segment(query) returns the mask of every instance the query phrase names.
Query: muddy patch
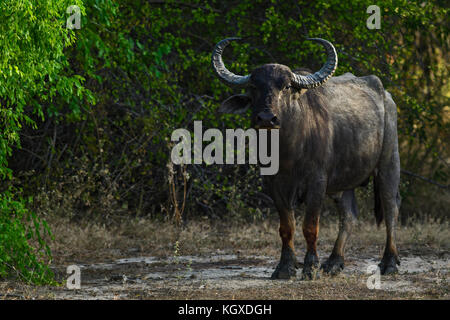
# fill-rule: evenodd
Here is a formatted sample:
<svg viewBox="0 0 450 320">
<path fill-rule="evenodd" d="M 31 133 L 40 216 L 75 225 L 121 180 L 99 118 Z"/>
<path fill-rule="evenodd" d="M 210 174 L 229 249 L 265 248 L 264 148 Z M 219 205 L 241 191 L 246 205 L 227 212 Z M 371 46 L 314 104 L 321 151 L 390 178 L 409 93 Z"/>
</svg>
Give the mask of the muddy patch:
<svg viewBox="0 0 450 320">
<path fill-rule="evenodd" d="M 301 292 L 306 292 L 321 287 L 331 291 L 354 287 L 356 294 L 362 294 L 360 290 L 376 294 L 402 296 L 397 294 L 418 295 L 432 291 L 438 287 L 442 289 L 437 294 L 448 297 L 448 274 L 450 267 L 448 256 L 440 257 L 422 257 L 412 256 L 402 257 L 398 275 L 379 278 L 379 287 L 368 289 L 367 282 L 370 276 L 375 282 L 377 260 L 370 258 L 349 259 L 343 272 L 334 278 L 322 274 L 319 279 L 312 281 L 300 281 L 301 269 L 297 270 L 297 278 L 286 281 L 271 281 L 270 276 L 277 263 L 274 257 L 230 254 L 213 254 L 209 256 L 195 256 L 191 255 L 162 258 L 147 256 L 123 258 L 106 263 L 86 264 L 79 265 L 81 272 L 81 290 L 70 290 L 63 287 L 54 291 L 55 298 L 70 299 L 106 299 L 151 298 L 238 298 L 240 293 L 253 293 L 252 298 L 264 298 L 268 292 L 277 292 L 283 290 L 283 298 L 302 298 Z M 345 294 L 334 298 L 346 298 Z M 286 290 L 291 293 L 286 297 Z M 326 260 L 324 255 L 320 261 Z"/>
</svg>

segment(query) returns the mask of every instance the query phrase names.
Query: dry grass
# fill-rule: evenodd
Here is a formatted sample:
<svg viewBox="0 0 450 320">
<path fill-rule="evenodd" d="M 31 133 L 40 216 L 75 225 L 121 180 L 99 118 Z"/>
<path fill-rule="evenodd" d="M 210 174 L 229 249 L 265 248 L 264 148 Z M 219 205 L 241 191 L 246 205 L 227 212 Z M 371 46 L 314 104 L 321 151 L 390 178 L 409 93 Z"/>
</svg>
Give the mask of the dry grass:
<svg viewBox="0 0 450 320">
<path fill-rule="evenodd" d="M 51 246 L 54 254 L 55 264 L 62 264 L 85 260 L 92 262 L 101 261 L 110 258 L 118 258 L 128 256 L 130 251 L 161 257 L 173 255 L 175 243 L 179 242 L 179 255 L 196 255 L 207 254 L 218 250 L 225 251 L 240 252 L 252 255 L 265 255 L 278 257 L 280 248 L 280 239 L 278 233 L 278 222 L 274 220 L 269 220 L 252 223 L 242 223 L 215 221 L 204 219 L 192 222 L 183 227 L 178 227 L 168 222 L 158 222 L 144 218 L 140 219 L 126 220 L 116 226 L 108 227 L 104 225 L 85 223 L 70 223 L 69 219 L 59 218 L 53 218 L 49 222 L 55 236 Z M 438 222 L 430 220 L 423 223 L 415 223 L 408 227 L 397 227 L 397 241 L 400 253 L 404 250 L 411 250 L 415 252 L 431 251 L 440 252 L 450 250 L 450 231 L 448 222 Z M 355 251 L 380 252 L 384 249 L 385 235 L 384 225 L 378 229 L 373 221 L 359 221 L 355 228 L 347 248 L 348 255 Z M 320 251 L 330 251 L 337 236 L 338 228 L 337 223 L 322 220 L 319 238 L 318 247 Z M 296 229 L 296 248 L 299 255 L 304 251 L 305 245 L 300 227 Z M 301 221 L 297 221 L 297 225 L 301 225 Z"/>
</svg>

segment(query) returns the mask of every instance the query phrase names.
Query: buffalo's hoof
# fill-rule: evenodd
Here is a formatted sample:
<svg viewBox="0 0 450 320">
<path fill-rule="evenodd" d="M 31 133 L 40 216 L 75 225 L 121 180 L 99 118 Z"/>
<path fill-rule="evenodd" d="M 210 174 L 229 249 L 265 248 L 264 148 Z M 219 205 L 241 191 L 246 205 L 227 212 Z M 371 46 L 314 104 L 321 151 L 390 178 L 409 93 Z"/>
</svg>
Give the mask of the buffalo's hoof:
<svg viewBox="0 0 450 320">
<path fill-rule="evenodd" d="M 400 265 L 400 261 L 398 257 L 394 255 L 385 256 L 387 255 L 385 255 L 378 266 L 379 266 L 381 275 L 387 275 L 394 274 L 398 273 L 398 270 L 397 265 Z"/>
<path fill-rule="evenodd" d="M 321 265 L 321 269 L 324 273 L 329 274 L 334 276 L 335 275 L 339 274 L 344 268 L 344 260 L 342 256 L 332 255 L 327 259 L 327 261 Z"/>
<path fill-rule="evenodd" d="M 320 278 L 319 271 L 319 259 L 317 255 L 312 253 L 307 253 L 305 257 L 303 269 L 302 274 L 302 280 L 313 280 L 318 279 Z"/>
<path fill-rule="evenodd" d="M 313 268 L 303 269 L 301 280 L 315 280 L 320 279 L 320 272 L 319 268 L 313 267 L 311 267 Z"/>
<path fill-rule="evenodd" d="M 283 266 L 280 262 L 272 274 L 271 278 L 272 280 L 279 279 L 290 279 L 295 277 L 296 275 L 295 264 L 283 264 Z"/>
<path fill-rule="evenodd" d="M 287 248 L 283 248 L 282 251 L 280 261 L 276 268 L 271 277 L 271 279 L 290 279 L 296 276 L 296 266 L 298 265 L 296 259 L 295 255 L 292 249 L 288 247 Z"/>
</svg>

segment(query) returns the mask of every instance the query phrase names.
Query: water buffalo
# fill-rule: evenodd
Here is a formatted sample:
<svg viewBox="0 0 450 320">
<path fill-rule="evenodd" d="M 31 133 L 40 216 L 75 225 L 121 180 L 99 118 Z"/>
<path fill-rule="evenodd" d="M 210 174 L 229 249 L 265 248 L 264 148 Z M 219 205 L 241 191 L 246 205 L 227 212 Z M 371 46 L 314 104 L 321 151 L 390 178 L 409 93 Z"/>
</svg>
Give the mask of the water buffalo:
<svg viewBox="0 0 450 320">
<path fill-rule="evenodd" d="M 400 202 L 399 190 L 400 166 L 398 147 L 396 106 L 390 94 L 385 90 L 379 78 L 373 75 L 357 77 L 350 73 L 332 78 L 339 60 L 336 51 L 331 42 L 318 38 L 307 39 L 320 43 L 327 51 L 327 61 L 320 70 L 314 73 L 302 71 L 292 71 L 289 67 L 279 64 L 265 64 L 253 70 L 248 76 L 235 75 L 226 68 L 221 57 L 224 49 L 230 42 L 240 38 L 229 38 L 221 41 L 215 46 L 212 56 L 212 66 L 217 76 L 227 85 L 248 88 L 247 93 L 231 96 L 222 103 L 218 111 L 228 113 L 242 113 L 250 107 L 253 128 L 279 128 L 279 170 L 277 174 L 264 177 L 267 189 L 279 213 L 280 221 L 279 233 L 282 241 L 281 257 L 271 279 L 285 279 L 295 276 L 297 264 L 294 249 L 295 218 L 293 208 L 296 203 L 305 203 L 305 215 L 302 229 L 307 245 L 302 278 L 307 279 L 311 278 L 319 264 L 316 246 L 318 236 L 320 211 L 326 194 L 334 199 L 340 216 L 339 233 L 331 254 L 321 268 L 324 272 L 334 274 L 344 268 L 344 248 L 357 215 L 357 207 L 354 189 L 367 183 L 372 175 L 374 184 L 375 216 L 378 224 L 385 220 L 387 237 L 385 251 L 379 266 L 382 274 L 395 273 L 400 262 L 394 238 L 395 228 Z"/>
</svg>

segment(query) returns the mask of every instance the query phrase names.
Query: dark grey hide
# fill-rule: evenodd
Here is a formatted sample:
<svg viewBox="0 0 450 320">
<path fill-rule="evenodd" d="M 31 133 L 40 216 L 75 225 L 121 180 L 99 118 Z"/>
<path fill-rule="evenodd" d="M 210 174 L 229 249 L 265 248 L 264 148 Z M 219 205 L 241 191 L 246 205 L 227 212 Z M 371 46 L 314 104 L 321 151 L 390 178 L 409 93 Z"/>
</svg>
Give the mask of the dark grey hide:
<svg viewBox="0 0 450 320">
<path fill-rule="evenodd" d="M 327 50 L 329 58 L 322 70 L 313 74 L 303 71 L 292 72 L 289 67 L 278 64 L 267 64 L 257 68 L 249 76 L 234 75 L 224 67 L 216 48 L 213 54 L 213 66 L 218 76 L 227 84 L 247 87 L 248 94 L 232 96 L 223 102 L 219 112 L 241 113 L 250 107 L 252 111 L 252 125 L 257 128 L 280 128 L 280 171 L 275 176 L 264 176 L 267 189 L 280 214 L 280 234 L 282 241 L 282 249 L 280 261 L 272 276 L 274 279 L 295 277 L 297 264 L 294 249 L 295 218 L 293 209 L 295 204 L 304 202 L 306 211 L 302 228 L 307 245 L 307 250 L 304 261 L 303 278 L 309 279 L 316 275 L 315 269 L 319 266 L 316 244 L 318 235 L 320 211 L 326 194 L 334 199 L 340 216 L 339 234 L 330 257 L 321 266 L 324 272 L 335 274 L 344 268 L 344 248 L 357 214 L 357 208 L 354 189 L 368 182 L 372 175 L 374 179 L 375 214 L 378 225 L 384 218 L 387 232 L 386 248 L 380 264 L 382 274 L 396 273 L 399 260 L 394 238 L 394 226 L 397 219 L 400 202 L 399 192 L 400 166 L 397 133 L 397 112 L 395 103 L 377 76 L 357 77 L 349 73 L 336 77 L 331 77 L 337 65 L 337 55 L 329 42 L 321 39 L 314 39 L 328 45 Z M 218 44 L 220 56 L 224 46 L 222 41 L 222 47 Z M 307 79 L 302 82 L 298 78 Z"/>
</svg>

